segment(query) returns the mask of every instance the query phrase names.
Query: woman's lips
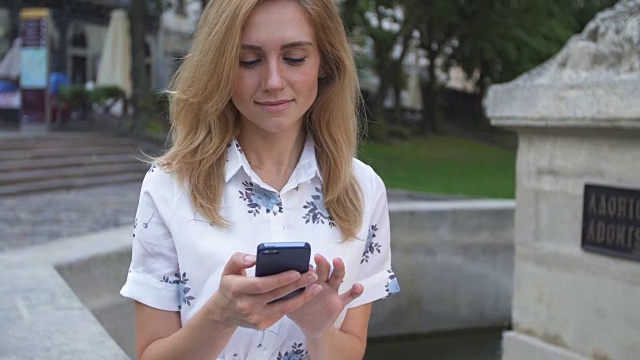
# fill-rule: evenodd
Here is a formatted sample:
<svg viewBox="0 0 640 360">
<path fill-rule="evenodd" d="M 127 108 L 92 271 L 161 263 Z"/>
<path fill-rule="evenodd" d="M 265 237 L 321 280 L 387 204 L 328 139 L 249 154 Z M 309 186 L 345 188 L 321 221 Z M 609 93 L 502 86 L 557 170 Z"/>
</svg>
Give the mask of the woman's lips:
<svg viewBox="0 0 640 360">
<path fill-rule="evenodd" d="M 277 112 L 285 110 L 289 108 L 293 101 L 291 100 L 281 100 L 283 101 L 263 102 L 256 102 L 262 109 L 268 112 Z"/>
</svg>

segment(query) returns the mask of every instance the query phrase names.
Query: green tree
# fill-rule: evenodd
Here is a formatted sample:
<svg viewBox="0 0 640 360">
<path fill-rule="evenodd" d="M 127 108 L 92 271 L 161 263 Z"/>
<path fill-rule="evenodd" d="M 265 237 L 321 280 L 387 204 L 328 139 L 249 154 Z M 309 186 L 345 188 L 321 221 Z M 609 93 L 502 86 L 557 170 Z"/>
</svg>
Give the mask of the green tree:
<svg viewBox="0 0 640 360">
<path fill-rule="evenodd" d="M 132 132 L 139 134 L 145 130 L 152 118 L 155 101 L 151 93 L 151 84 L 150 73 L 147 68 L 146 61 L 148 56 L 147 51 L 148 48 L 145 39 L 147 33 L 157 31 L 158 19 L 168 4 L 165 0 L 131 0 L 128 7 L 130 22 L 130 27 L 132 55 L 132 68 L 131 75 L 133 86 L 132 97 L 131 101 L 134 109 L 134 120 L 132 126 Z"/>
<path fill-rule="evenodd" d="M 425 52 L 428 62 L 426 74 L 421 77 L 421 88 L 423 104 L 423 114 L 419 129 L 420 133 L 424 133 L 428 130 L 438 133 L 444 132 L 444 127 L 440 105 L 441 84 L 437 77 L 438 68 L 446 71 L 448 60 L 449 52 L 454 43 L 460 27 L 463 20 L 460 15 L 460 10 L 464 1 L 440 0 L 426 1 L 414 0 L 409 3 L 409 11 L 420 14 L 420 21 L 415 25 L 419 35 L 420 48 Z"/>
<path fill-rule="evenodd" d="M 512 0 L 496 0 L 489 2 L 479 0 L 469 6 L 460 9 L 463 20 L 457 36 L 459 44 L 450 58 L 462 66 L 469 73 L 478 68 L 482 75 L 480 86 L 482 94 L 489 83 L 508 81 L 540 64 L 558 52 L 572 35 L 579 32 L 596 13 L 616 1 L 588 0 L 580 1 L 576 0 L 568 1 L 541 0 L 534 2 L 519 2 Z"/>
<path fill-rule="evenodd" d="M 552 0 L 541 0 L 534 2 L 519 2 L 512 0 L 496 0 L 489 2 L 477 0 L 473 5 L 461 9 L 463 21 L 458 36 L 459 43 L 450 57 L 453 63 L 461 65 L 468 74 L 479 69 L 480 78 L 477 84 L 481 95 L 485 94 L 487 88 L 490 84 L 510 81 L 519 75 L 539 65 L 557 53 L 572 35 L 580 32 L 596 13 L 614 4 L 617 0 L 576 0 L 559 2 Z M 489 126 L 488 119 L 479 118 L 480 126 Z"/>
<path fill-rule="evenodd" d="M 379 85 L 375 95 L 371 98 L 372 108 L 372 120 L 369 133 L 372 138 L 382 140 L 386 138 L 387 126 L 385 117 L 384 100 L 391 88 L 399 89 L 404 87 L 405 77 L 403 63 L 409 48 L 410 42 L 417 18 L 414 13 L 407 11 L 403 0 L 344 0 L 342 4 L 342 14 L 350 34 L 361 46 L 366 47 L 370 44 L 372 55 L 370 60 L 372 67 L 379 79 Z M 396 91 L 396 118 L 400 109 L 399 92 Z"/>
<path fill-rule="evenodd" d="M 385 129 L 383 101 L 390 88 L 402 87 L 404 78 L 402 62 L 414 33 L 419 34 L 419 46 L 424 53 L 428 65 L 421 79 L 421 86 L 423 101 L 423 114 L 419 129 L 422 134 L 427 131 L 443 132 L 445 127 L 440 107 L 441 102 L 442 82 L 436 77 L 440 70 L 445 73 L 451 65 L 460 65 L 470 74 L 476 70 L 480 72 L 479 88 L 482 95 L 489 84 L 511 80 L 520 74 L 531 69 L 557 53 L 570 36 L 580 31 L 595 14 L 606 7 L 614 4 L 616 0 L 569 0 L 565 1 L 545 0 L 530 1 L 512 0 L 344 0 L 342 4 L 343 15 L 351 33 L 357 37 L 370 39 L 372 52 L 371 66 L 380 79 L 380 87 L 373 101 L 374 128 L 378 134 Z"/>
<path fill-rule="evenodd" d="M 429 61 L 427 76 L 422 78 L 422 86 L 424 106 L 422 131 L 430 130 L 436 132 L 443 132 L 444 126 L 439 108 L 441 88 L 435 75 L 439 65 L 446 71 L 453 64 L 461 65 L 469 75 L 476 69 L 480 71 L 479 89 L 482 95 L 490 83 L 508 81 L 540 64 L 559 51 L 568 38 L 578 32 L 599 11 L 615 2 L 614 0 L 570 0 L 566 1 L 544 0 L 531 1 L 511 0 L 436 0 L 425 2 L 415 0 L 410 7 L 411 11 L 421 14 L 422 21 L 417 25 L 420 35 L 420 43 Z"/>
<path fill-rule="evenodd" d="M 147 55 L 145 51 L 145 35 L 146 29 L 145 24 L 147 24 L 149 19 L 149 10 L 147 1 L 134 0 L 129 2 L 129 8 L 132 56 L 132 78 L 133 88 L 131 101 L 134 108 L 134 114 L 133 133 L 141 133 L 152 117 L 150 103 L 151 95 L 149 74 L 147 74 L 145 60 Z"/>
</svg>

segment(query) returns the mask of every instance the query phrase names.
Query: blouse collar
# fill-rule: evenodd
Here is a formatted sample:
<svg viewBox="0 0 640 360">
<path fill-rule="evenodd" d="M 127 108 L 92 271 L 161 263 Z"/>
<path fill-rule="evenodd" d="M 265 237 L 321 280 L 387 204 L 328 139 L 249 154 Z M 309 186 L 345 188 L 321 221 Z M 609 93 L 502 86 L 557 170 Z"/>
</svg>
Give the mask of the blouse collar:
<svg viewBox="0 0 640 360">
<path fill-rule="evenodd" d="M 290 188 L 294 188 L 298 185 L 317 177 L 322 181 L 322 179 L 317 162 L 315 151 L 315 145 L 312 139 L 308 136 L 305 141 L 302 153 L 298 162 L 288 182 L 282 190 L 283 192 Z M 237 140 L 235 138 L 227 150 L 227 157 L 225 177 L 225 182 L 229 182 L 238 172 L 242 168 L 252 181 L 259 184 L 264 188 L 269 188 L 252 169 L 244 153 Z"/>
</svg>

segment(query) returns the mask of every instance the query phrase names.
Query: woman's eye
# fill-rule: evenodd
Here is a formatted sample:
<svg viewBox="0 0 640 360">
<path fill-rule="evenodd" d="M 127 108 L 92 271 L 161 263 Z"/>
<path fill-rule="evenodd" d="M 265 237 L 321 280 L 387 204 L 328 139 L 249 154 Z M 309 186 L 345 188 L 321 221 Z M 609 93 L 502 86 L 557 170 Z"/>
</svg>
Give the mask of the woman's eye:
<svg viewBox="0 0 640 360">
<path fill-rule="evenodd" d="M 243 67 L 252 67 L 256 65 L 261 60 L 257 59 L 253 59 L 255 60 L 242 60 L 240 61 L 240 65 Z"/>
<path fill-rule="evenodd" d="M 285 61 L 293 65 L 298 65 L 303 63 L 306 61 L 306 57 L 297 58 L 291 57 L 288 57 L 284 58 Z"/>
</svg>

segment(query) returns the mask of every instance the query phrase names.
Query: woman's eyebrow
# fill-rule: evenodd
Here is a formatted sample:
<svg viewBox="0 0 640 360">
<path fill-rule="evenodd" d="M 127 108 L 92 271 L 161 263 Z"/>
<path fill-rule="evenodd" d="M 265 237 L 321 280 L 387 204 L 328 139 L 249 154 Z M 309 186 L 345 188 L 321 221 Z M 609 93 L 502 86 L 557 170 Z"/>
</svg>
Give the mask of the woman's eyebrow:
<svg viewBox="0 0 640 360">
<path fill-rule="evenodd" d="M 289 43 L 282 46 L 281 48 L 282 50 L 291 48 L 302 47 L 306 47 L 311 46 L 314 44 L 308 41 L 297 41 L 295 42 Z"/>
<path fill-rule="evenodd" d="M 281 50 L 282 50 L 299 47 L 306 47 L 311 46 L 314 44 L 312 42 L 306 41 L 295 41 L 281 46 Z M 263 51 L 262 47 L 256 45 L 246 44 L 242 44 L 241 46 L 241 50 L 258 51 Z"/>
</svg>

